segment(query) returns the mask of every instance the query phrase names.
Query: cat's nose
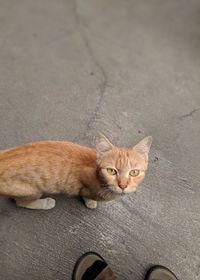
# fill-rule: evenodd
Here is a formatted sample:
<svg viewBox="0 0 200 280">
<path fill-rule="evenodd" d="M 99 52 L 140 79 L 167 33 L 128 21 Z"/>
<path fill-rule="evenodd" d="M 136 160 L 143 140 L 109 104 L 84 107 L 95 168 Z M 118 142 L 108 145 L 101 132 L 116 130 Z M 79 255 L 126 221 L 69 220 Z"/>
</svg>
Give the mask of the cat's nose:
<svg viewBox="0 0 200 280">
<path fill-rule="evenodd" d="M 119 187 L 123 190 L 127 188 L 127 184 L 121 183 L 119 183 Z"/>
</svg>

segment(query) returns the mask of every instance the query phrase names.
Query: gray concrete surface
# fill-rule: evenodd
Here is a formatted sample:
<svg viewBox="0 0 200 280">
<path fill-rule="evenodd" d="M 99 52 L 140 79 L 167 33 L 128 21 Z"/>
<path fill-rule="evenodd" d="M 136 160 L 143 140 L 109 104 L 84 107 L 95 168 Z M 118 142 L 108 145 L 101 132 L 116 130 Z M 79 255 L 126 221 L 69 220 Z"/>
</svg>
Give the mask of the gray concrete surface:
<svg viewBox="0 0 200 280">
<path fill-rule="evenodd" d="M 29 0 L 0 0 L 0 149 L 31 141 L 45 139 L 66 139 L 93 146 L 93 138 L 97 130 L 104 132 L 115 144 L 131 146 L 145 135 L 152 135 L 154 139 L 148 175 L 136 194 L 128 196 L 118 201 L 102 204 L 95 211 L 87 210 L 79 200 L 58 196 L 56 208 L 48 212 L 19 209 L 7 198 L 0 198 L 0 280 L 59 280 L 70 279 L 75 260 L 84 252 L 90 250 L 97 251 L 105 257 L 121 279 L 142 280 L 146 269 L 151 265 L 157 263 L 167 266 L 174 271 L 181 280 L 200 280 L 200 270 L 200 142 L 200 1 L 172 0 L 166 1 L 146 0 L 84 0 L 43 0 L 39 1 Z"/>
</svg>

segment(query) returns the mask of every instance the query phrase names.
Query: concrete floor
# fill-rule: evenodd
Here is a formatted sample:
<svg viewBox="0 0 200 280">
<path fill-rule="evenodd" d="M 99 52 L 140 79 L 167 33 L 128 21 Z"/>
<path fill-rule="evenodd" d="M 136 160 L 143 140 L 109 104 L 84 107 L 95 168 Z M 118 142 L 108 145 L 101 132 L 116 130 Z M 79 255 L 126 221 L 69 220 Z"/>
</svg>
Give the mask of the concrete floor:
<svg viewBox="0 0 200 280">
<path fill-rule="evenodd" d="M 2 149 L 22 143 L 45 139 L 65 139 L 92 146 L 96 130 L 104 132 L 115 144 L 130 146 L 146 135 L 152 135 L 154 139 L 151 155 L 148 175 L 136 194 L 130 195 L 118 201 L 100 204 L 97 210 L 86 210 L 79 200 L 58 196 L 56 208 L 48 212 L 19 209 L 7 198 L 0 198 L 0 280 L 70 280 L 73 267 L 76 260 L 83 252 L 90 250 L 97 251 L 105 257 L 122 280 L 142 280 L 146 269 L 153 264 L 162 264 L 173 270 L 181 280 L 200 280 L 200 148 L 200 0 L 170 0 L 166 1 L 150 0 L 83 0 L 37 0 L 0 0 L 0 148 Z"/>
</svg>

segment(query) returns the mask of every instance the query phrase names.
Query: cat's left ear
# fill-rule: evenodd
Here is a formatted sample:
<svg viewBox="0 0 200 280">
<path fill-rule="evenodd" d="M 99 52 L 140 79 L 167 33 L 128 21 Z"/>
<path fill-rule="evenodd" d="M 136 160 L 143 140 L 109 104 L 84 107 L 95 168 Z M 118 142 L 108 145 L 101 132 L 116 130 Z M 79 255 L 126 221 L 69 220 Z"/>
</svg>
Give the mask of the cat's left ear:
<svg viewBox="0 0 200 280">
<path fill-rule="evenodd" d="M 148 160 L 148 156 L 149 152 L 152 142 L 152 136 L 147 136 L 149 137 L 146 137 L 133 147 L 133 149 L 139 153 L 147 162 Z"/>
<path fill-rule="evenodd" d="M 96 136 L 96 152 L 97 158 L 101 158 L 102 157 L 108 152 L 114 148 L 114 147 L 110 142 L 103 134 L 99 133 Z"/>
</svg>

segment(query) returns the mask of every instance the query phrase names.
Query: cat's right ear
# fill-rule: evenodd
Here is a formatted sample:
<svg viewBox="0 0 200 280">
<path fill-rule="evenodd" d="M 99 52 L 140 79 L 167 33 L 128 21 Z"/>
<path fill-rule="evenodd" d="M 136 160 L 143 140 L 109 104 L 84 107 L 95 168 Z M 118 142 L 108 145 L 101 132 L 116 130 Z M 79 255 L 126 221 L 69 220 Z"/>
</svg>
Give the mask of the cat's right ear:
<svg viewBox="0 0 200 280">
<path fill-rule="evenodd" d="M 99 133 L 96 136 L 96 151 L 97 159 L 102 157 L 108 152 L 113 149 L 114 146 L 110 143 L 110 142 L 103 134 Z"/>
</svg>

